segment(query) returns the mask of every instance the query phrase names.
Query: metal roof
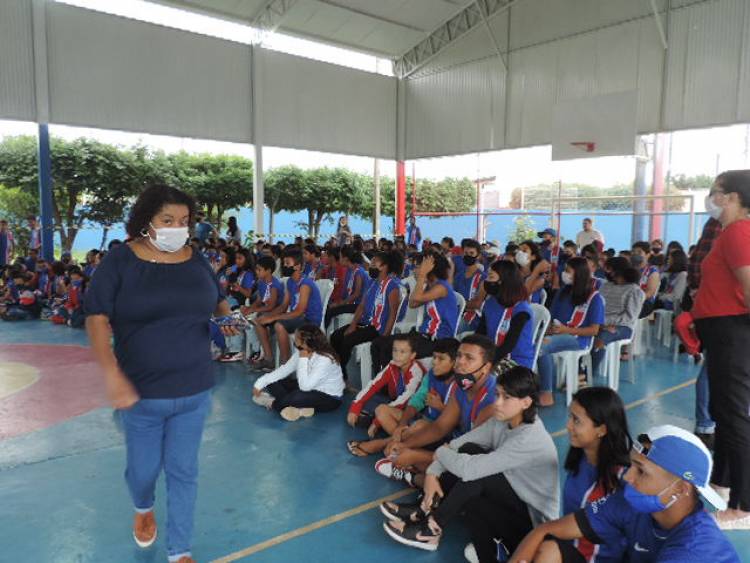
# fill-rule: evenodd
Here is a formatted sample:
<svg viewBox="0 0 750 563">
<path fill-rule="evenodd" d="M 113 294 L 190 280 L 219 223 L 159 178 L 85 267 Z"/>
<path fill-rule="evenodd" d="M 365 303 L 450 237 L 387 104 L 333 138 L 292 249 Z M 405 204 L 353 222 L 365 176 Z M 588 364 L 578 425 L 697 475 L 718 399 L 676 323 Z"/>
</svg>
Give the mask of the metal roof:
<svg viewBox="0 0 750 563">
<path fill-rule="evenodd" d="M 191 11 L 275 30 L 292 35 L 348 48 L 386 58 L 397 58 L 429 36 L 439 26 L 474 2 L 474 0 L 227 0 L 151 0 L 164 4 Z"/>
</svg>

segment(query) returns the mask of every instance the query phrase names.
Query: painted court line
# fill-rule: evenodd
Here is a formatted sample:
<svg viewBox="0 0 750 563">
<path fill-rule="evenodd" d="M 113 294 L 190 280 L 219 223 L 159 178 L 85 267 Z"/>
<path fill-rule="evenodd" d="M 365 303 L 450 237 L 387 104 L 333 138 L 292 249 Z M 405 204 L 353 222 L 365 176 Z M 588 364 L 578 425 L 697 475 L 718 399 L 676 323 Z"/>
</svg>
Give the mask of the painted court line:
<svg viewBox="0 0 750 563">
<path fill-rule="evenodd" d="M 414 492 L 414 489 L 409 488 L 358 506 L 349 510 L 339 513 L 277 536 L 214 560 L 212 563 L 229 563 L 265 550 L 285 542 L 360 514 L 377 507 L 384 502 L 396 500 Z M 650 401 L 695 384 L 696 379 L 692 379 L 682 383 L 649 395 L 627 404 L 625 408 L 629 410 Z M 566 431 L 564 428 L 551 434 L 553 438 L 564 435 Z"/>
</svg>

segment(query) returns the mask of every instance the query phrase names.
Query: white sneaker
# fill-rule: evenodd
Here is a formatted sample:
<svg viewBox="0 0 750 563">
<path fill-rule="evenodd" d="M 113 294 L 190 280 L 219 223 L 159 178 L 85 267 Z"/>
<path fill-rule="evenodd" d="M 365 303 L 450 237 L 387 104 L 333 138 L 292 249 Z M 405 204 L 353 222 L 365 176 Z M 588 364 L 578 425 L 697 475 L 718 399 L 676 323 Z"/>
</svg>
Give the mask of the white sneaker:
<svg viewBox="0 0 750 563">
<path fill-rule="evenodd" d="M 412 472 L 406 469 L 401 468 L 397 466 L 388 458 L 383 458 L 375 463 L 374 467 L 376 472 L 381 475 L 392 480 L 404 482 L 410 486 L 413 486 L 413 480 L 414 476 Z"/>
<path fill-rule="evenodd" d="M 274 401 L 275 400 L 273 396 L 266 392 L 262 392 L 258 395 L 253 395 L 252 400 L 256 405 L 262 406 L 268 409 L 270 409 Z"/>
<path fill-rule="evenodd" d="M 464 552 L 464 556 L 467 561 L 471 563 L 479 563 L 479 558 L 473 543 L 468 543 L 465 548 Z"/>
<path fill-rule="evenodd" d="M 308 418 L 313 416 L 316 411 L 312 408 L 298 408 L 290 406 L 281 410 L 280 414 L 282 418 L 290 422 L 294 422 L 301 418 Z"/>
</svg>

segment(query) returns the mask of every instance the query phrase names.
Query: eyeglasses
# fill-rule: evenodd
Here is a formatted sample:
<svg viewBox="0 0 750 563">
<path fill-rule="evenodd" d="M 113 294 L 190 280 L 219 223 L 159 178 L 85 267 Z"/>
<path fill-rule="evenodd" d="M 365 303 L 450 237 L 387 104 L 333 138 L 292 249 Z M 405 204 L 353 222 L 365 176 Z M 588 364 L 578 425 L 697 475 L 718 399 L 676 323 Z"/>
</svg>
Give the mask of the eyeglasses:
<svg viewBox="0 0 750 563">
<path fill-rule="evenodd" d="M 633 442 L 633 449 L 638 453 L 646 457 L 647 457 L 649 452 L 651 448 L 651 441 L 647 434 L 640 434 L 635 442 Z"/>
</svg>

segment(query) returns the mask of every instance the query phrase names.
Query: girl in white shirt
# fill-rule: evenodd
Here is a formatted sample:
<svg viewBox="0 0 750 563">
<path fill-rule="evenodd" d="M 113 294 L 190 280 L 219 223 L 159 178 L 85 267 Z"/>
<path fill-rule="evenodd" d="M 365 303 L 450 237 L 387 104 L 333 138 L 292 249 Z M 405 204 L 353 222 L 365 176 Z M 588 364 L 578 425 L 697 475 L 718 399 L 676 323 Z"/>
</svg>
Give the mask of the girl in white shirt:
<svg viewBox="0 0 750 563">
<path fill-rule="evenodd" d="M 338 408 L 341 404 L 345 387 L 341 366 L 334 350 L 319 327 L 311 324 L 306 324 L 297 329 L 294 335 L 295 354 L 284 364 L 275 370 L 261 377 L 255 382 L 253 390 L 253 402 L 276 411 L 287 421 L 295 421 L 302 417 L 311 417 L 316 412 L 329 412 Z"/>
</svg>

